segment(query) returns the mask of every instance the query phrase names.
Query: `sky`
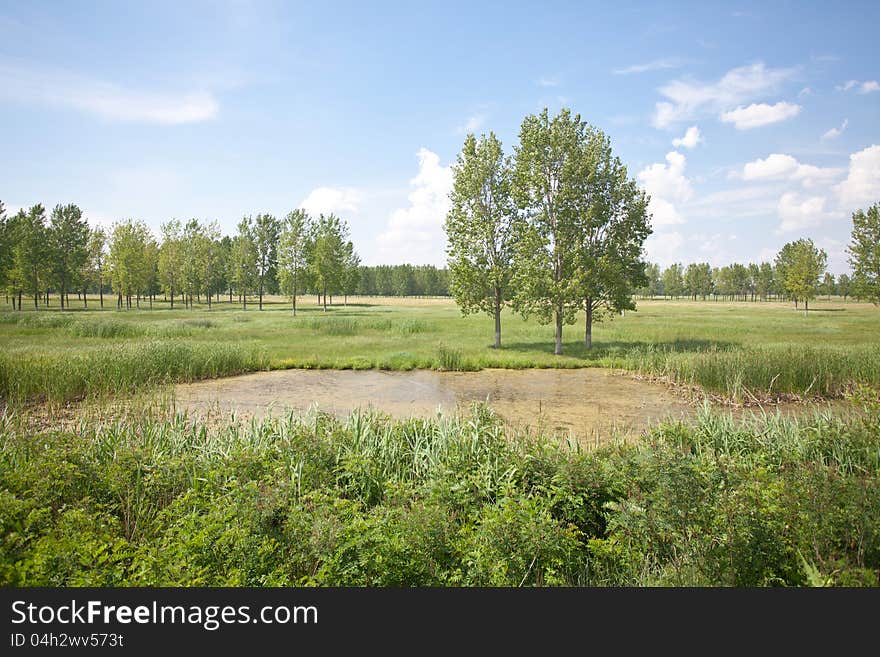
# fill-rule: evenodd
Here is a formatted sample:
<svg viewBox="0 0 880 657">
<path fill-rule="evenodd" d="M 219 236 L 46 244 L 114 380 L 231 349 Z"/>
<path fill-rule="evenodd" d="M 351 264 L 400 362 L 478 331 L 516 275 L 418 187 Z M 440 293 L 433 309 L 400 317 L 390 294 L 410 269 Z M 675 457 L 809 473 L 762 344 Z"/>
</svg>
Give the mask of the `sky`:
<svg viewBox="0 0 880 657">
<path fill-rule="evenodd" d="M 880 3 L 730 2 L 725 3 L 403 2 L 53 2 L 0 0 L 0 199 L 11 211 L 34 204 L 78 203 L 92 224 L 110 225 L 119 219 L 143 219 L 155 232 L 168 218 L 214 220 L 229 234 L 243 215 L 267 212 L 280 216 L 298 207 L 345 217 L 363 264 L 445 264 L 444 222 L 455 159 L 467 132 L 494 132 L 512 154 L 525 115 L 567 107 L 607 134 L 629 173 L 651 196 L 653 233 L 646 244 L 647 258 L 662 265 L 708 261 L 714 266 L 771 259 L 785 242 L 808 236 L 828 253 L 831 272 L 845 273 L 852 211 L 880 201 L 880 55 L 876 40 Z"/>
</svg>

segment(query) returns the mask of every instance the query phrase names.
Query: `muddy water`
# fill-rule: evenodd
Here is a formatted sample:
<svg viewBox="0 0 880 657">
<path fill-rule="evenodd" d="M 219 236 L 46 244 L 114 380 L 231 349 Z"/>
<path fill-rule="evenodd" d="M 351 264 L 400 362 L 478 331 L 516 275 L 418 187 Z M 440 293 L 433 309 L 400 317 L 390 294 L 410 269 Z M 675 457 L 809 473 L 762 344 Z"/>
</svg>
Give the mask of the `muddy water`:
<svg viewBox="0 0 880 657">
<path fill-rule="evenodd" d="M 450 413 L 467 409 L 472 402 L 487 401 L 511 426 L 571 434 L 583 441 L 591 441 L 609 437 L 615 432 L 634 435 L 660 420 L 671 417 L 682 417 L 692 412 L 692 408 L 677 398 L 663 385 L 641 381 L 604 369 L 577 369 L 485 370 L 477 372 L 441 372 L 425 370 L 406 372 L 327 370 L 287 370 L 266 372 L 175 386 L 175 396 L 178 407 L 200 412 L 235 410 L 239 415 L 260 416 L 286 408 L 305 410 L 315 403 L 323 411 L 343 416 L 358 408 L 374 407 L 395 417 L 430 417 L 439 412 Z"/>
</svg>

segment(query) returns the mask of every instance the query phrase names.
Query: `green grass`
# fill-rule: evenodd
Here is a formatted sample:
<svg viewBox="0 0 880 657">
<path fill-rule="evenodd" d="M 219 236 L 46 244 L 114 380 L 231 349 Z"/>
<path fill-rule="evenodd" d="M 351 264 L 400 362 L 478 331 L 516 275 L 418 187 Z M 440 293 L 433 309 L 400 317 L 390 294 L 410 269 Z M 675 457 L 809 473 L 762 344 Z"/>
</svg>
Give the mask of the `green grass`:
<svg viewBox="0 0 880 657">
<path fill-rule="evenodd" d="M 880 308 L 851 302 L 816 300 L 807 319 L 789 304 L 641 301 L 638 310 L 594 327 L 594 349 L 583 348 L 583 321 L 565 328 L 563 356 L 553 356 L 553 328 L 509 313 L 503 315 L 503 349 L 492 349 L 492 320 L 485 316 L 462 316 L 453 302 L 410 300 L 396 301 L 361 299 L 344 307 L 336 304 L 326 314 L 308 297 L 298 304 L 298 317 L 292 318 L 287 301 L 268 302 L 261 313 L 251 304 L 245 312 L 236 304 L 218 303 L 211 309 L 169 310 L 166 303 L 155 302 L 155 310 L 99 311 L 93 299 L 86 310 L 0 311 L 0 341 L 5 345 L 0 363 L 0 396 L 20 400 L 84 395 L 92 384 L 103 390 L 129 389 L 134 385 L 218 375 L 259 368 L 418 369 L 478 370 L 483 368 L 582 367 L 614 367 L 659 377 L 739 401 L 771 396 L 838 397 L 857 383 L 880 384 Z M 177 365 L 175 358 L 160 356 L 157 364 L 145 365 L 137 355 L 144 349 L 158 349 L 157 342 L 197 358 L 219 344 L 228 366 Z M 104 386 L 99 379 L 81 375 L 93 358 L 97 369 L 117 371 Z M 237 358 L 230 355 L 237 349 L 245 350 Z"/>
<path fill-rule="evenodd" d="M 663 424 L 634 444 L 617 443 L 588 452 L 555 440 L 509 435 L 487 407 L 476 406 L 470 416 L 396 422 L 370 412 L 340 420 L 321 414 L 286 414 L 258 421 L 228 420 L 209 426 L 196 417 L 138 408 L 111 421 L 84 418 L 74 429 L 33 432 L 15 413 L 0 417 L 0 586 L 170 586 L 220 585 L 439 586 L 650 585 L 724 586 L 879 585 L 880 557 L 880 409 L 875 403 L 865 414 L 840 417 L 820 414 L 791 420 L 773 414 L 741 420 L 705 410 L 693 424 Z"/>
</svg>

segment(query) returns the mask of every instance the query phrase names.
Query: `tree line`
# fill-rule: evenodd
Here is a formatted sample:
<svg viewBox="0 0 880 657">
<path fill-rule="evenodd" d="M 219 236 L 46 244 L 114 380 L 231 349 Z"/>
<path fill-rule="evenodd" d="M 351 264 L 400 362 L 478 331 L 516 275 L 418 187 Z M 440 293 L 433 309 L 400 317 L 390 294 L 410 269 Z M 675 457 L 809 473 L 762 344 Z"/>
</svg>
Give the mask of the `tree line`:
<svg viewBox="0 0 880 657">
<path fill-rule="evenodd" d="M 36 306 L 49 303 L 49 293 L 58 293 L 62 309 L 69 306 L 70 293 L 76 294 L 88 308 L 88 294 L 98 292 L 100 307 L 104 307 L 104 292 L 110 290 L 116 295 L 116 308 L 125 309 L 151 303 L 160 294 L 171 303 L 189 307 L 204 300 L 209 306 L 224 297 L 247 308 L 248 299 L 255 297 L 260 310 L 266 294 L 285 294 L 291 299 L 291 311 L 296 314 L 296 296 L 313 292 L 324 309 L 335 295 L 448 295 L 447 272 L 432 266 L 361 266 L 345 221 L 332 214 L 313 217 L 297 209 L 280 220 L 269 214 L 243 217 L 234 235 L 222 235 L 217 222 L 171 220 L 161 225 L 160 239 L 156 238 L 142 220 L 117 221 L 110 230 L 89 226 L 80 208 L 73 204 L 56 206 L 48 215 L 41 203 L 8 216 L 0 201 L 0 285 L 14 308 L 21 309 L 25 294 Z"/>
</svg>

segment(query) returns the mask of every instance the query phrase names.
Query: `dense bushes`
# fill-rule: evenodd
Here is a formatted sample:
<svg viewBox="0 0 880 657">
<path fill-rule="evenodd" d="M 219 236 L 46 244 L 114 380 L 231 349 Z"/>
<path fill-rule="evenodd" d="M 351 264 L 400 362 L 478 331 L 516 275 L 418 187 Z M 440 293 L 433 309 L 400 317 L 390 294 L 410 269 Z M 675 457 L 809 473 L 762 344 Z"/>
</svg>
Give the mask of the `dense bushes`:
<svg viewBox="0 0 880 657">
<path fill-rule="evenodd" d="M 511 439 L 489 410 L 478 406 L 470 418 L 396 422 L 376 415 L 352 415 L 344 423 L 323 415 L 292 415 L 250 423 L 232 421 L 211 430 L 184 414 L 162 420 L 141 419 L 89 424 L 77 432 L 29 435 L 7 417 L 0 433 L 0 583 L 7 585 L 319 585 L 389 586 L 502 585 L 877 585 L 880 566 L 880 412 L 838 419 L 826 415 L 798 421 L 772 416 L 741 422 L 706 412 L 692 425 L 665 425 L 632 445 L 614 445 L 588 453 L 522 437 Z"/>
</svg>

